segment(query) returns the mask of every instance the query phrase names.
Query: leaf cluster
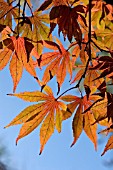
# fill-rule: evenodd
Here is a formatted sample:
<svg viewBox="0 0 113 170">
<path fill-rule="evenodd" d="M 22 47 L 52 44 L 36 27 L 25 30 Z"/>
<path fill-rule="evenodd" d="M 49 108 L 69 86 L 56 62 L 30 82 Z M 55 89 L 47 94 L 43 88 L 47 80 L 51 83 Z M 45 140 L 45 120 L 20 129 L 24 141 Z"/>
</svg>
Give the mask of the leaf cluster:
<svg viewBox="0 0 113 170">
<path fill-rule="evenodd" d="M 95 149 L 97 149 L 97 137 L 98 125 L 107 126 L 100 133 L 110 134 L 113 130 L 113 94 L 108 89 L 109 86 L 113 85 L 113 6 L 109 1 L 97 0 L 45 0 L 40 6 L 37 2 L 37 8 L 33 11 L 33 0 L 25 0 L 24 2 L 20 0 L 15 1 L 11 0 L 0 0 L 0 70 L 3 70 L 9 62 L 9 69 L 13 82 L 13 93 L 8 95 L 17 97 L 25 101 L 31 102 L 35 102 L 35 103 L 26 108 L 13 119 L 6 127 L 22 124 L 19 134 L 15 142 L 27 135 L 40 125 L 40 155 L 42 152 L 45 145 L 53 133 L 55 129 L 60 133 L 62 129 L 62 122 L 71 117 L 73 117 L 72 126 L 73 138 L 72 146 L 76 143 L 82 132 L 84 130 L 89 139 L 93 142 Z M 36 80 L 41 90 L 30 92 L 21 92 L 17 94 L 15 92 L 20 81 L 24 69 Z M 60 94 L 60 90 L 68 73 L 70 76 L 69 81 L 71 86 Z M 56 76 L 57 94 L 52 93 L 52 88 L 48 86 L 48 82 Z M 109 139 L 102 154 L 103 155 L 108 150 L 113 148 L 113 134 Z M 46 68 L 41 79 L 39 79 L 38 73 L 44 68 Z M 67 41 L 67 47 L 64 47 L 63 41 Z M 53 36 L 55 31 L 58 31 L 58 36 Z M 75 93 L 76 88 L 78 90 L 79 96 Z M 64 39 L 62 41 L 60 37 L 61 33 Z M 71 95 L 71 90 L 73 90 L 73 95 Z"/>
</svg>

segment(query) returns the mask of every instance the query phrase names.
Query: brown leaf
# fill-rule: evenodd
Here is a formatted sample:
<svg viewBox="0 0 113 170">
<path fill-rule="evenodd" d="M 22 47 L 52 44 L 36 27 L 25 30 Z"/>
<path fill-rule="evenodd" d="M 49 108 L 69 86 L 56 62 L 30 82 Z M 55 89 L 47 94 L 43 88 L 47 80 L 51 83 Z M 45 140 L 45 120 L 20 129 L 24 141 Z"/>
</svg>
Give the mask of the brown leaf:
<svg viewBox="0 0 113 170">
<path fill-rule="evenodd" d="M 74 36 L 78 42 L 81 42 L 82 38 L 82 32 L 78 23 L 77 20 L 79 16 L 82 16 L 81 19 L 85 18 L 79 13 L 84 13 L 84 10 L 82 5 L 78 5 L 73 8 L 69 7 L 71 6 L 62 5 L 58 5 L 60 6 L 56 6 L 51 9 L 50 14 L 50 33 L 51 33 L 58 23 L 59 29 L 59 36 L 61 31 L 62 32 L 64 37 L 64 39 L 65 39 L 67 35 L 67 37 L 70 42 L 72 41 L 72 37 Z M 68 15 L 63 15 L 66 14 Z"/>
<path fill-rule="evenodd" d="M 52 0 L 45 0 L 43 4 L 41 4 L 41 5 L 38 10 L 38 11 L 42 11 L 46 9 L 52 2 Z"/>
</svg>

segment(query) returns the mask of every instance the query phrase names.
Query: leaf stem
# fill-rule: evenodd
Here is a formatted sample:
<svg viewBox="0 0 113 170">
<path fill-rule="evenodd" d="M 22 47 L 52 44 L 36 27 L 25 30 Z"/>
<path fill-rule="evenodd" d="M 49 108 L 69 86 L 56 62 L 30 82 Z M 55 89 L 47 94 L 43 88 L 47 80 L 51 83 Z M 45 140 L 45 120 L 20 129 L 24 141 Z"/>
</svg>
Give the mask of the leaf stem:
<svg viewBox="0 0 113 170">
<path fill-rule="evenodd" d="M 29 8 L 33 18 L 34 15 L 32 11 L 32 9 L 27 1 L 26 2 Z"/>
<path fill-rule="evenodd" d="M 55 99 L 57 100 L 63 95 L 69 91 L 75 89 L 77 87 L 73 86 L 75 87 L 72 87 L 66 90 Z"/>
<path fill-rule="evenodd" d="M 91 1 L 93 0 L 89 0 L 89 31 L 88 35 L 89 43 L 89 62 L 91 59 L 91 6 L 92 2 Z"/>
<path fill-rule="evenodd" d="M 27 4 L 26 0 L 24 2 L 23 9 L 23 13 L 22 14 L 24 20 L 25 18 L 25 12 L 26 4 Z"/>
<path fill-rule="evenodd" d="M 17 35 L 18 33 L 17 37 L 19 37 L 19 26 L 20 14 L 20 0 L 18 2 L 19 9 L 18 10 L 18 14 L 19 14 L 18 18 L 17 31 Z"/>
</svg>

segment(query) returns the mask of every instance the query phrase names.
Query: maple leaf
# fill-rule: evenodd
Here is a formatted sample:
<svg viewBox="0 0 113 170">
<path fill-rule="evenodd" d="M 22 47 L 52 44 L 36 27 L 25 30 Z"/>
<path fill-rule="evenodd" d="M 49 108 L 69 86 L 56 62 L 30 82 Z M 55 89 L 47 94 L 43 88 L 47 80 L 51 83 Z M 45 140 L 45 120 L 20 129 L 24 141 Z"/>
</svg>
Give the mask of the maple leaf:
<svg viewBox="0 0 113 170">
<path fill-rule="evenodd" d="M 83 129 L 83 118 L 82 111 L 82 107 L 80 104 L 79 106 L 74 117 L 72 124 L 73 134 L 74 140 L 72 144 L 70 145 L 73 146 L 74 145 L 81 134 Z"/>
<path fill-rule="evenodd" d="M 77 72 L 74 78 L 71 82 L 71 84 L 77 82 L 75 81 L 79 81 L 81 78 L 82 77 L 83 79 L 82 86 L 86 87 L 86 86 L 90 89 L 90 93 L 92 94 L 96 92 L 97 89 L 104 81 L 103 77 L 102 79 L 98 79 L 96 78 L 100 76 L 99 72 L 95 69 L 94 71 L 91 67 L 92 66 L 89 66 L 85 75 L 84 77 L 85 68 L 86 70 L 86 65 L 79 65 L 74 67 L 76 72 Z"/>
<path fill-rule="evenodd" d="M 0 0 L 0 22 L 1 20 L 3 24 L 9 26 L 11 29 L 12 27 L 12 18 L 14 18 L 14 19 L 18 17 L 18 7 L 17 9 L 18 4 L 14 6 L 12 6 L 12 3 L 8 3 L 3 0 Z"/>
<path fill-rule="evenodd" d="M 97 124 L 107 127 L 99 133 L 106 133 L 113 132 L 113 114 L 112 110 L 113 106 L 113 94 L 109 92 L 108 85 L 112 85 L 113 77 L 113 45 L 112 41 L 113 35 L 113 10 L 112 3 L 108 0 L 105 2 L 102 0 L 53 0 L 46 0 L 42 2 L 42 5 L 33 12 L 31 0 L 20 1 L 6 0 L 0 0 L 0 71 L 9 63 L 9 68 L 11 76 L 13 80 L 13 91 L 14 93 L 20 80 L 24 69 L 26 69 L 38 82 L 44 92 L 40 91 L 17 93 L 19 94 L 10 94 L 11 96 L 15 96 L 29 102 L 36 102 L 26 108 L 9 123 L 6 127 L 19 124 L 22 124 L 19 134 L 16 140 L 16 144 L 20 139 L 29 134 L 40 125 L 40 154 L 41 154 L 47 141 L 49 140 L 55 129 L 60 133 L 62 129 L 62 121 L 63 121 L 73 116 L 72 126 L 73 136 L 74 138 L 71 146 L 75 145 L 83 130 L 91 141 L 93 142 L 95 149 L 97 149 L 97 137 L 96 133 L 97 129 Z M 77 83 L 77 84 L 65 91 L 59 96 L 55 98 L 51 89 L 51 88 L 46 85 L 55 75 L 57 80 L 58 90 L 58 94 L 68 72 L 69 73 L 71 83 Z M 52 40 L 52 34 L 57 25 L 58 29 L 58 34 L 62 33 L 65 41 L 66 37 L 71 42 L 66 50 L 61 43 L 58 39 Z M 42 80 L 42 82 L 40 82 L 36 74 L 35 67 L 45 68 Z M 63 96 L 66 92 L 76 88 L 80 91 L 81 97 L 69 95 Z M 102 155 L 104 155 L 106 151 L 113 148 L 113 136 L 111 136 L 108 141 Z M 100 57 L 100 53 L 104 51 L 108 53 L 109 56 L 105 55 Z M 49 52 L 43 53 L 44 48 L 48 48 L 53 51 Z M 82 83 L 85 95 L 85 96 L 82 95 L 81 88 Z M 72 80 L 72 72 L 75 73 Z M 111 4 L 106 4 L 107 2 Z"/>
<path fill-rule="evenodd" d="M 96 150 L 97 148 L 97 137 L 96 133 L 97 129 L 97 125 L 96 124 L 92 125 L 92 124 L 95 120 L 95 119 L 89 108 L 93 103 L 93 102 L 99 98 L 90 96 L 88 101 L 87 99 L 87 95 L 82 98 L 80 98 L 76 96 L 66 95 L 67 96 L 62 96 L 61 99 L 67 102 L 70 101 L 72 101 L 71 104 L 67 105 L 67 108 L 66 113 L 68 113 L 68 115 L 66 118 L 65 113 L 64 111 L 63 114 L 65 119 L 71 116 L 72 114 L 69 115 L 69 111 L 71 114 L 71 110 L 73 114 L 75 110 L 75 113 L 72 124 L 73 134 L 74 139 L 72 144 L 70 145 L 73 146 L 75 144 L 82 132 L 84 130 L 87 135 L 93 143 L 95 147 Z M 86 109 L 87 111 L 84 114 L 84 112 Z M 72 108 L 69 106 L 73 106 Z M 77 111 L 76 109 L 77 107 Z"/>
<path fill-rule="evenodd" d="M 33 12 L 32 16 L 23 18 L 21 18 L 21 22 L 19 24 L 19 29 L 19 33 L 22 34 L 22 37 L 26 37 L 30 40 L 31 40 L 32 43 L 35 47 L 38 53 L 41 54 L 43 49 L 43 45 L 41 43 L 37 43 L 38 41 L 43 40 L 50 40 L 52 39 L 51 35 L 50 37 L 48 37 L 49 33 L 49 29 L 50 30 L 48 26 L 49 22 L 49 19 L 48 14 L 43 14 L 37 10 Z M 17 29 L 18 31 L 18 25 L 16 26 L 14 31 L 17 32 L 18 32 Z"/>
<path fill-rule="evenodd" d="M 38 10 L 38 11 L 42 11 L 46 9 L 53 4 L 52 3 L 53 0 L 45 0 L 41 5 Z"/>
<path fill-rule="evenodd" d="M 107 116 L 107 95 L 104 99 L 99 101 L 92 106 L 91 111 L 94 116 L 95 120 L 93 123 L 93 124 L 98 123 L 101 125 L 105 126 L 109 126 Z"/>
<path fill-rule="evenodd" d="M 37 60 L 39 68 L 40 67 L 47 65 L 47 67 L 46 68 L 42 79 L 43 85 L 47 85 L 45 84 L 50 80 L 56 75 L 57 80 L 59 88 L 61 87 L 62 83 L 63 83 L 66 76 L 66 72 L 68 72 L 70 75 L 70 80 L 72 77 L 72 63 L 70 55 L 70 53 L 65 49 L 64 48 L 61 42 L 57 39 L 58 44 L 49 42 L 49 41 L 44 43 L 44 46 L 48 46 L 46 47 L 51 48 L 56 51 L 52 52 L 50 52 L 42 54 L 38 60 Z M 37 63 L 36 64 L 37 66 Z"/>
<path fill-rule="evenodd" d="M 0 41 L 4 41 L 3 40 L 10 37 L 8 36 L 11 32 L 12 34 L 12 30 L 9 28 L 10 27 L 2 24 L 0 24 Z M 1 42 L 1 43 L 2 43 L 3 42 Z"/>
<path fill-rule="evenodd" d="M 103 56 L 98 58 L 97 60 L 97 64 L 92 68 L 90 68 L 96 70 L 97 69 L 101 71 L 99 76 L 96 78 L 94 79 L 99 79 L 106 76 L 106 77 L 111 78 L 113 78 L 113 72 L 112 74 L 113 70 L 113 61 L 112 54 L 110 58 L 110 56 Z"/>
<path fill-rule="evenodd" d="M 81 44 L 80 44 L 75 41 L 74 42 L 70 44 L 68 48 L 71 48 L 73 45 L 74 49 L 73 47 L 72 52 L 73 62 L 76 62 L 74 63 L 75 65 L 75 69 L 76 67 L 76 63 L 78 58 L 80 58 L 80 62 L 82 62 L 82 64 L 86 64 L 89 57 L 89 51 L 88 40 L 89 42 L 88 37 L 88 30 L 85 30 L 84 37 L 83 39 L 82 37 L 82 41 Z M 93 43 L 91 43 L 91 48 L 92 54 L 91 58 L 96 58 L 96 53 L 100 52 L 99 51 L 98 49 L 95 49 L 95 47 Z M 92 33 L 92 37 L 94 36 Z"/>
<path fill-rule="evenodd" d="M 51 136 L 53 134 L 55 126 L 59 133 L 60 131 L 61 133 L 61 125 L 63 120 L 62 115 L 62 110 L 66 110 L 67 106 L 62 102 L 55 99 L 52 92 L 51 88 L 47 86 L 45 86 L 43 90 L 44 90 L 45 93 L 38 91 L 31 92 L 27 92 L 16 94 L 9 94 L 9 95 L 18 97 L 26 101 L 33 102 L 38 102 L 40 103 L 29 106 L 26 108 L 9 123 L 6 127 L 12 126 L 13 125 L 22 124 L 19 134 L 16 140 L 16 144 L 18 141 L 18 140 L 32 132 L 34 129 L 38 127 L 41 122 L 42 122 L 42 125 L 40 129 L 40 143 L 41 145 L 40 150 L 40 154 L 41 154 L 44 148 L 44 147 L 48 140 Z"/>
<path fill-rule="evenodd" d="M 105 23 L 104 25 L 102 24 L 106 22 L 103 22 L 103 20 L 105 17 L 106 13 L 105 12 L 106 8 L 103 2 L 101 1 L 96 1 L 98 2 L 94 1 L 92 3 L 92 25 L 95 25 L 96 22 L 96 25 L 97 29 L 101 28 L 101 24 L 103 27 L 102 29 L 106 28 L 105 27 Z"/>
<path fill-rule="evenodd" d="M 70 7 L 71 6 L 80 0 L 45 0 L 44 3 L 42 3 L 38 10 L 38 11 L 42 11 L 49 8 L 53 6 L 65 5 L 69 5 L 70 3 Z"/>
<path fill-rule="evenodd" d="M 25 38 L 19 37 L 16 40 L 16 37 L 12 36 L 11 37 L 4 40 L 3 41 L 4 48 L 2 49 L 0 49 L 0 70 L 1 70 L 6 66 L 10 59 L 11 57 L 10 65 L 9 69 L 13 80 L 14 88 L 13 86 L 13 91 L 15 91 L 18 84 L 21 78 L 23 69 L 24 67 L 33 77 L 37 77 L 36 74 L 33 64 L 32 58 L 30 56 L 31 54 L 38 55 L 32 43 L 26 40 Z"/>
<path fill-rule="evenodd" d="M 112 40 L 113 36 L 112 32 L 113 28 L 113 24 L 110 20 L 109 17 L 105 20 L 104 24 L 105 22 L 105 27 L 102 31 L 103 25 L 102 28 L 95 30 L 95 36 L 96 37 L 92 38 L 95 43 L 97 44 L 98 48 L 100 48 L 106 51 L 107 52 L 108 51 L 109 53 L 109 49 L 112 50 L 113 50 Z"/>
<path fill-rule="evenodd" d="M 113 149 L 113 134 L 109 139 L 102 154 L 101 155 L 102 157 L 105 153 L 105 152 L 111 149 Z"/>
<path fill-rule="evenodd" d="M 72 8 L 70 6 L 62 5 L 58 5 L 60 6 L 56 6 L 51 9 L 50 14 L 50 33 L 52 33 L 52 32 L 58 23 L 59 29 L 58 31 L 60 36 L 60 32 L 62 32 L 64 37 L 65 40 L 66 36 L 71 43 L 72 40 L 73 35 L 75 39 L 80 43 L 82 40 L 82 32 L 80 26 L 77 21 L 79 17 L 80 18 L 82 19 L 86 26 L 86 24 L 85 19 L 83 15 L 81 14 L 85 13 L 84 11 L 84 7 L 82 5 L 78 5 Z M 65 15 L 66 14 L 68 15 Z"/>
</svg>

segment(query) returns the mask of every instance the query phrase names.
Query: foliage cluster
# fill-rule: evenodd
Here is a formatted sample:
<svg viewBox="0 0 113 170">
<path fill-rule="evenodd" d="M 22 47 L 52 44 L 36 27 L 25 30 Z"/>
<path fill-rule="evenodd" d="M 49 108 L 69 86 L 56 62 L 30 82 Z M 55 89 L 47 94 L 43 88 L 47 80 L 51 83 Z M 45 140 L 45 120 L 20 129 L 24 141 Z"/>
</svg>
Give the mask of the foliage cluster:
<svg viewBox="0 0 113 170">
<path fill-rule="evenodd" d="M 19 134 L 16 140 L 16 143 L 23 137 L 30 133 L 41 124 L 40 131 L 40 155 L 42 152 L 45 145 L 53 133 L 55 128 L 60 134 L 62 127 L 62 122 L 73 116 L 72 126 L 73 136 L 74 137 L 71 147 L 75 144 L 84 129 L 86 134 L 93 143 L 96 150 L 97 147 L 97 125 L 106 126 L 106 128 L 99 133 L 108 134 L 113 131 L 113 95 L 109 89 L 113 84 L 113 8 L 112 4 L 107 4 L 111 1 L 95 0 L 46 0 L 40 5 L 36 1 L 37 8 L 33 10 L 33 0 L 0 0 L 0 71 L 9 63 L 9 68 L 13 83 L 13 94 L 8 94 L 11 96 L 15 96 L 29 102 L 37 102 L 37 104 L 33 104 L 26 108 L 9 123 L 6 127 L 19 124 L 22 124 Z M 20 81 L 24 69 L 36 80 L 41 88 L 39 91 L 15 93 L 17 86 Z M 55 76 L 58 89 L 57 92 L 57 97 L 52 91 L 51 87 L 48 86 L 48 82 Z M 64 93 L 59 93 L 67 74 L 71 75 L 69 80 L 71 87 L 68 89 L 64 89 Z M 113 148 L 113 134 L 109 139 L 102 154 L 103 155 L 108 150 Z M 59 39 L 61 33 L 64 37 L 64 41 L 68 42 L 67 49 Z M 40 80 L 37 74 L 43 67 L 45 70 L 42 79 Z M 73 90 L 77 89 L 80 95 L 71 95 L 71 90 Z M 59 37 L 53 37 L 54 29 L 58 29 Z M 44 51 L 45 47 L 49 52 Z"/>
</svg>

